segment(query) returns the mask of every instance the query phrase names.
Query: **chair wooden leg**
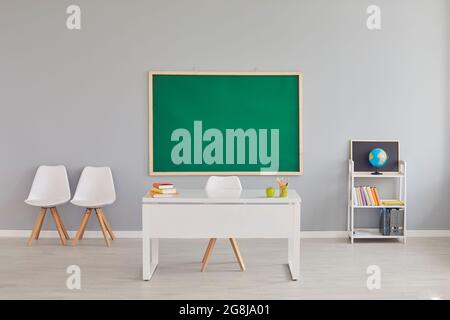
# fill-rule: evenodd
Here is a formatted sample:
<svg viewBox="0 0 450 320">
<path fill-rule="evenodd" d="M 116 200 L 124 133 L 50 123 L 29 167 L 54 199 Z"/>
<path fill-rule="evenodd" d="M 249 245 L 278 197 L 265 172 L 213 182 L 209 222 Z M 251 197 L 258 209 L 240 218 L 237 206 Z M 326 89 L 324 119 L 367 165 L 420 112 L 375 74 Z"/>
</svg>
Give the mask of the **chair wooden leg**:
<svg viewBox="0 0 450 320">
<path fill-rule="evenodd" d="M 214 239 L 210 238 L 207 246 L 202 259 L 202 264 L 204 263 L 209 251 L 210 251 L 211 246 L 212 242 L 212 240 Z"/>
<path fill-rule="evenodd" d="M 90 218 L 92 211 L 92 209 L 87 208 L 85 214 L 87 214 L 88 215 L 86 223 L 83 228 L 81 232 L 79 240 L 82 240 L 84 236 L 85 231 L 87 227 L 88 222 Z"/>
<path fill-rule="evenodd" d="M 66 238 L 58 217 L 57 212 L 54 207 L 52 208 L 50 208 L 51 213 L 54 221 L 62 243 L 64 245 L 66 245 Z"/>
<path fill-rule="evenodd" d="M 237 239 L 231 238 L 229 239 L 235 255 L 237 260 L 238 260 L 239 266 L 240 264 L 241 271 L 245 271 L 245 267 L 243 259 L 240 252 L 239 247 L 236 240 Z"/>
<path fill-rule="evenodd" d="M 98 209 L 94 209 L 96 210 L 96 214 L 102 231 L 105 241 L 108 247 L 111 245 L 110 239 L 108 237 L 106 227 L 102 218 L 101 213 L 99 213 Z"/>
<path fill-rule="evenodd" d="M 98 208 L 97 211 L 98 212 L 99 212 L 107 230 L 112 240 L 115 240 L 115 237 L 111 228 L 108 221 L 107 221 L 106 217 L 102 208 Z"/>
<path fill-rule="evenodd" d="M 63 231 L 64 235 L 66 239 L 66 240 L 70 240 L 70 238 L 67 231 L 65 227 L 58 211 L 56 207 L 54 209 L 56 213 L 56 215 Z"/>
<path fill-rule="evenodd" d="M 35 236 L 35 240 L 38 240 L 39 238 L 43 223 L 43 221 L 44 221 L 47 209 L 45 208 L 41 208 L 40 212 L 41 211 L 43 211 L 43 214 L 41 219 L 40 220 L 38 228 Z"/>
<path fill-rule="evenodd" d="M 90 217 L 91 213 L 91 209 L 86 209 L 85 213 L 84 214 L 78 231 L 75 237 L 72 242 L 72 245 L 75 246 L 77 245 L 78 241 L 82 239 L 83 235 Z"/>
<path fill-rule="evenodd" d="M 212 238 L 211 240 L 210 238 L 211 245 L 210 243 L 209 249 L 206 254 L 206 256 L 203 263 L 201 268 L 201 272 L 205 272 L 207 268 L 211 254 L 212 252 L 217 239 L 216 238 Z"/>
<path fill-rule="evenodd" d="M 38 239 L 37 238 L 45 216 L 46 210 L 46 208 L 40 208 L 40 211 L 37 218 L 36 219 L 32 232 L 28 240 L 27 245 L 30 246 L 31 246 L 34 239 Z"/>
</svg>

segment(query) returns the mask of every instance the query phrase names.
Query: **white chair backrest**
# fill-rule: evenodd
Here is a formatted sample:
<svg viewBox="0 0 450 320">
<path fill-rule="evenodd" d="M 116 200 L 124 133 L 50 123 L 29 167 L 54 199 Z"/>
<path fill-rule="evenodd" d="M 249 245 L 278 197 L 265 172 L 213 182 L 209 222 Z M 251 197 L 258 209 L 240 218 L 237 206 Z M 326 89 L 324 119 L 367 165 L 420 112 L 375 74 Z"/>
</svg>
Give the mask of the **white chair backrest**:
<svg viewBox="0 0 450 320">
<path fill-rule="evenodd" d="M 242 186 L 240 181 L 238 177 L 236 176 L 220 177 L 222 176 L 211 176 L 208 180 L 205 187 L 207 193 L 209 197 L 239 197 L 242 190 Z"/>
<path fill-rule="evenodd" d="M 75 194 L 73 198 L 77 200 L 90 201 L 95 201 L 104 202 L 115 201 L 116 196 L 112 174 L 110 167 L 85 167 L 83 170 L 79 180 Z"/>
<path fill-rule="evenodd" d="M 62 200 L 66 201 L 70 200 L 71 193 L 66 170 L 65 166 L 61 165 L 53 166 L 49 166 L 43 165 L 38 168 L 34 178 L 30 192 L 27 200 Z"/>
</svg>

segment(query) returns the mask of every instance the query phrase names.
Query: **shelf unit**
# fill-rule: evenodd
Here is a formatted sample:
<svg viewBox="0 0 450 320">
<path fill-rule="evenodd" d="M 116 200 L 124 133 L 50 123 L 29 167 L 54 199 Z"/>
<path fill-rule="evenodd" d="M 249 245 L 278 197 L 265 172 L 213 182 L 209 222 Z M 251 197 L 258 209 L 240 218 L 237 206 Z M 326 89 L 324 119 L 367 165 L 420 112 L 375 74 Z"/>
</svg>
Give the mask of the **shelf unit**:
<svg viewBox="0 0 450 320">
<path fill-rule="evenodd" d="M 390 172 L 385 172 L 381 175 L 374 175 L 369 172 L 354 172 L 354 162 L 349 159 L 349 175 L 348 206 L 348 220 L 347 230 L 348 230 L 351 243 L 354 243 L 354 239 L 398 239 L 406 243 L 406 182 L 406 162 L 401 160 L 399 162 L 399 172 L 392 173 Z M 396 184 L 396 195 L 397 199 L 402 200 L 405 205 L 367 206 L 362 206 L 354 205 L 353 192 L 353 188 L 356 186 L 354 182 L 361 178 L 369 179 L 392 179 Z M 354 227 L 356 209 L 377 209 L 377 213 L 380 208 L 395 208 L 403 210 L 403 235 L 382 235 L 377 229 L 357 228 Z"/>
</svg>

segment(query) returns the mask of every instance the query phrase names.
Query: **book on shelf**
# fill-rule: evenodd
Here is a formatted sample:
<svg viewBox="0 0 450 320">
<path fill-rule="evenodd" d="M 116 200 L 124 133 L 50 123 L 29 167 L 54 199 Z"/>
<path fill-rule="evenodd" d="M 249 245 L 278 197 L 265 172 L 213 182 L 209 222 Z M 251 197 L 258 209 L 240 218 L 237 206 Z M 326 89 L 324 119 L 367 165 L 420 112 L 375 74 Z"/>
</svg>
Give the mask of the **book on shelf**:
<svg viewBox="0 0 450 320">
<path fill-rule="evenodd" d="M 403 206 L 404 204 L 405 203 L 401 200 L 397 200 L 393 199 L 394 200 L 382 200 L 381 204 L 382 203 L 384 205 L 399 205 Z"/>
<path fill-rule="evenodd" d="M 368 199 L 368 205 L 370 206 L 374 206 L 376 205 L 373 198 L 370 190 L 368 186 L 365 186 L 364 189 L 364 191 Z"/>
<path fill-rule="evenodd" d="M 356 206 L 404 206 L 404 201 L 396 199 L 391 199 L 381 200 L 378 191 L 376 187 L 368 186 L 359 186 L 353 188 L 352 195 L 353 205 Z"/>
<path fill-rule="evenodd" d="M 390 235 L 390 212 L 388 209 L 384 208 L 380 210 L 380 226 L 379 230 L 381 234 L 385 236 Z"/>
<path fill-rule="evenodd" d="M 354 190 L 357 196 L 355 199 L 356 201 L 355 205 L 357 205 L 363 202 L 362 198 L 361 193 L 356 191 L 358 189 L 354 188 Z"/>
<path fill-rule="evenodd" d="M 160 197 L 172 197 L 178 195 L 177 191 L 173 184 L 165 182 L 156 182 L 151 186 L 153 186 L 151 190 L 147 191 L 150 196 L 155 198 Z"/>
<path fill-rule="evenodd" d="M 404 235 L 403 224 L 404 216 L 403 218 L 404 212 L 404 210 L 396 208 L 389 209 L 390 211 L 390 235 Z"/>
<path fill-rule="evenodd" d="M 378 192 L 376 192 L 376 188 L 375 187 L 371 187 L 371 192 L 372 192 L 375 199 L 375 203 L 376 202 L 378 206 L 379 204 L 380 206 L 381 202 L 379 198 Z"/>
<path fill-rule="evenodd" d="M 361 194 L 363 201 L 362 200 L 362 205 L 366 206 L 368 205 L 368 201 L 367 196 L 364 190 L 364 187 L 360 187 L 359 190 L 359 191 Z"/>
<path fill-rule="evenodd" d="M 362 187 L 360 187 L 357 189 L 361 196 L 361 198 L 362 200 L 360 205 L 366 206 L 367 204 L 367 200 L 365 194 L 365 192 L 364 192 Z"/>
<path fill-rule="evenodd" d="M 366 186 L 359 186 L 354 188 L 352 192 L 353 204 L 355 206 L 379 206 L 382 204 L 381 203 L 378 191 L 376 187 Z"/>
</svg>

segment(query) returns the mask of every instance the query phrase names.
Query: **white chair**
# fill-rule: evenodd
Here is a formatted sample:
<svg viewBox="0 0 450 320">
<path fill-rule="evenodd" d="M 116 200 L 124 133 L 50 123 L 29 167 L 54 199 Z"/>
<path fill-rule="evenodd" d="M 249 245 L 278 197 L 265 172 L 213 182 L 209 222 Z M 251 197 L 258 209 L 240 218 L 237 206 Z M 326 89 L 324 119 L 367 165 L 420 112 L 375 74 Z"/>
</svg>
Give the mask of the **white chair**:
<svg viewBox="0 0 450 320">
<path fill-rule="evenodd" d="M 27 244 L 30 246 L 34 239 L 38 240 L 47 209 L 49 209 L 55 222 L 56 227 L 63 245 L 66 245 L 66 240 L 69 240 L 69 236 L 56 207 L 69 201 L 71 196 L 67 173 L 65 166 L 61 165 L 57 166 L 40 166 L 37 170 L 29 195 L 25 202 L 26 203 L 33 206 L 40 207 L 40 211 Z"/>
<path fill-rule="evenodd" d="M 208 180 L 205 188 L 208 195 L 208 197 L 239 197 L 242 191 L 242 187 L 239 179 L 237 176 L 221 177 L 215 176 L 211 176 Z M 201 272 L 205 272 L 212 252 L 217 239 L 212 237 L 209 242 L 203 257 L 202 262 Z M 237 260 L 240 266 L 241 271 L 245 271 L 245 267 L 244 262 L 239 249 L 236 239 L 232 238 L 229 238 L 232 247 Z M 237 220 L 236 223 L 240 223 Z"/>
<path fill-rule="evenodd" d="M 92 211 L 95 211 L 107 246 L 111 246 L 111 242 L 108 237 L 108 233 L 113 241 L 115 238 L 111 228 L 102 209 L 103 206 L 109 205 L 115 202 L 116 198 L 115 190 L 111 170 L 109 167 L 85 167 L 83 170 L 78 183 L 76 191 L 71 203 L 78 206 L 87 208 L 86 209 L 82 219 L 80 227 L 73 241 L 73 246 L 77 245 L 78 241 L 82 239 Z"/>
</svg>

